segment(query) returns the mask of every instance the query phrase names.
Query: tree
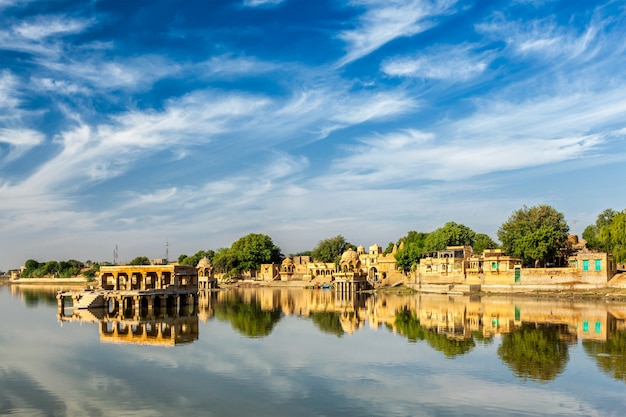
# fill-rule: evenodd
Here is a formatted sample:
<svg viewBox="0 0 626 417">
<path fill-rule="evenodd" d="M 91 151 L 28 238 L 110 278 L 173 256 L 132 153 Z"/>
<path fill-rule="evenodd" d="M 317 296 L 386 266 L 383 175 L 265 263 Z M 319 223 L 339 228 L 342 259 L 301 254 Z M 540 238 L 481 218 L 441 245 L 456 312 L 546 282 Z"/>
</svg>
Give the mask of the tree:
<svg viewBox="0 0 626 417">
<path fill-rule="evenodd" d="M 216 272 L 225 274 L 229 273 L 236 274 L 237 259 L 235 255 L 230 248 L 221 248 L 216 251 L 212 261 Z"/>
<path fill-rule="evenodd" d="M 448 222 L 442 227 L 428 234 L 428 236 L 425 241 L 425 250 L 431 252 L 446 249 L 447 246 L 473 246 L 476 234 L 472 229 L 462 224 L 458 224 L 454 222 Z"/>
<path fill-rule="evenodd" d="M 409 231 L 406 236 L 400 239 L 398 243 L 399 248 L 395 255 L 396 264 L 399 269 L 407 272 L 411 270 L 414 265 L 418 264 L 425 247 L 425 243 L 428 233 Z"/>
<path fill-rule="evenodd" d="M 179 264 L 184 265 L 190 265 L 195 267 L 200 261 L 202 259 L 206 257 L 211 261 L 212 261 L 215 254 L 214 250 L 209 250 L 205 251 L 201 250 L 192 256 L 183 255 L 179 256 L 178 260 Z"/>
<path fill-rule="evenodd" d="M 149 259 L 145 256 L 140 256 L 135 258 L 128 264 L 131 265 L 150 265 L 151 263 Z"/>
<path fill-rule="evenodd" d="M 318 245 L 312 250 L 312 256 L 317 261 L 329 263 L 336 263 L 340 260 L 341 256 L 346 249 L 352 245 L 346 241 L 344 237 L 338 234 L 337 236 L 319 241 Z"/>
<path fill-rule="evenodd" d="M 537 262 L 544 264 L 549 261 L 557 259 L 560 250 L 566 247 L 569 228 L 562 213 L 547 205 L 540 205 L 529 208 L 525 206 L 514 212 L 506 222 L 501 225 L 498 231 L 498 236 L 503 248 L 508 255 L 521 257 L 526 265 L 533 265 Z"/>
<path fill-rule="evenodd" d="M 283 258 L 279 247 L 273 244 L 272 240 L 269 236 L 262 234 L 257 234 L 251 233 L 241 238 L 232 244 L 231 250 L 237 261 L 235 268 L 237 272 L 258 270 L 261 264 L 270 263 L 280 263 Z"/>
<path fill-rule="evenodd" d="M 583 239 L 585 239 L 588 248 L 599 251 L 612 253 L 616 262 L 621 263 L 626 262 L 626 210 L 621 212 L 617 212 L 611 209 L 606 209 L 598 217 L 595 224 L 587 227 L 583 233 Z"/>
<path fill-rule="evenodd" d="M 472 247 L 474 253 L 479 255 L 483 253 L 485 249 L 493 249 L 498 248 L 499 245 L 489 236 L 487 234 L 479 233 L 475 235 L 475 241 Z"/>
</svg>

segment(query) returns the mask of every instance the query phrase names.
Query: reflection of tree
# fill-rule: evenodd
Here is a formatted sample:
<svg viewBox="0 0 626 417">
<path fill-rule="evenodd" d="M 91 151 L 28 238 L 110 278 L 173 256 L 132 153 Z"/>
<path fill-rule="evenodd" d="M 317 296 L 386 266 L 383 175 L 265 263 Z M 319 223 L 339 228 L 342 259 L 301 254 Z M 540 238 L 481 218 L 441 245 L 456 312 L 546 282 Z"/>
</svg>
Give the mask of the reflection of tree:
<svg viewBox="0 0 626 417">
<path fill-rule="evenodd" d="M 57 306 L 56 296 L 54 293 L 41 291 L 23 290 L 22 288 L 21 292 L 24 298 L 25 304 L 29 307 L 36 307 L 41 301 L 47 305 Z"/>
<path fill-rule="evenodd" d="M 521 329 L 503 336 L 502 342 L 498 350 L 498 357 L 508 365 L 519 378 L 527 378 L 544 381 L 552 380 L 563 371 L 569 358 L 567 343 L 560 338 L 562 330 L 559 326 L 544 326 L 538 327 L 533 324 L 524 323 Z"/>
<path fill-rule="evenodd" d="M 281 318 L 281 311 L 263 311 L 254 299 L 248 304 L 237 294 L 232 293 L 215 302 L 214 312 L 217 319 L 224 321 L 229 321 L 234 328 L 244 335 L 250 337 L 261 337 L 269 335 L 275 325 Z"/>
<path fill-rule="evenodd" d="M 451 358 L 456 356 L 465 354 L 472 350 L 476 343 L 471 338 L 466 340 L 450 339 L 446 335 L 437 333 L 435 329 L 429 329 L 422 327 L 419 320 L 414 313 L 407 309 L 396 311 L 395 325 L 399 333 L 407 337 L 410 342 L 414 342 L 418 340 L 426 341 L 432 348 L 441 352 L 446 356 Z"/>
<path fill-rule="evenodd" d="M 344 335 L 344 331 L 341 325 L 340 318 L 340 314 L 335 312 L 316 312 L 311 314 L 311 319 L 316 326 L 322 331 L 328 333 L 341 337 Z"/>
<path fill-rule="evenodd" d="M 595 359 L 599 368 L 604 372 L 616 379 L 626 382 L 626 331 L 622 330 L 617 332 L 606 342 L 587 340 L 582 342 L 585 352 L 590 356 Z"/>
<path fill-rule="evenodd" d="M 494 339 L 492 338 L 494 337 L 485 337 L 483 333 L 484 332 L 476 331 L 472 331 L 471 334 L 474 340 L 481 343 L 486 346 L 493 344 Z"/>
</svg>

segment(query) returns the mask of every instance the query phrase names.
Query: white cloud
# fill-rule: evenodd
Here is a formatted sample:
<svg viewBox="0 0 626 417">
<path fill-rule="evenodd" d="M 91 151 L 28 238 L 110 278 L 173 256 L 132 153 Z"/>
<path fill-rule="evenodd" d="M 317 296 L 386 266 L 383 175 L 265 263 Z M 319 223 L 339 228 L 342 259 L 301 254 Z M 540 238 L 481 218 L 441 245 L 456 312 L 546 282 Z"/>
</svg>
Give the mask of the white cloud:
<svg viewBox="0 0 626 417">
<path fill-rule="evenodd" d="M 558 25 L 552 17 L 520 22 L 506 20 L 503 15 L 499 14 L 490 22 L 475 25 L 476 30 L 480 33 L 490 36 L 495 40 L 504 40 L 511 51 L 515 54 L 523 57 L 530 56 L 542 57 L 548 59 L 560 58 L 565 59 L 578 59 L 584 61 L 588 61 L 596 57 L 604 47 L 605 51 L 612 54 L 613 50 L 606 50 L 606 40 L 603 32 L 610 19 L 603 20 L 599 17 L 593 17 L 585 29 L 580 33 L 574 27 Z M 619 40 L 621 31 L 617 31 L 609 36 Z"/>
<path fill-rule="evenodd" d="M 119 59 L 106 59 L 94 56 L 85 57 L 81 60 L 66 62 L 47 60 L 41 60 L 41 65 L 55 72 L 58 77 L 68 80 L 55 80 L 51 87 L 70 87 L 84 91 L 87 88 L 94 88 L 100 90 L 106 90 L 122 88 L 135 90 L 145 88 L 161 78 L 175 74 L 181 70 L 181 66 L 157 55 L 142 55 L 142 56 Z"/>
<path fill-rule="evenodd" d="M 76 19 L 58 16 L 40 16 L 31 20 L 22 22 L 12 28 L 13 32 L 20 37 L 26 39 L 33 41 L 39 41 L 45 38 L 56 36 L 60 36 L 82 32 L 87 27 L 94 22 L 92 20 L 80 19 Z"/>
<path fill-rule="evenodd" d="M 284 2 L 286 0 L 244 0 L 244 6 L 249 7 L 259 7 L 276 6 Z"/>
<path fill-rule="evenodd" d="M 232 57 L 227 55 L 213 57 L 203 63 L 196 66 L 199 71 L 206 71 L 211 75 L 218 75 L 230 77 L 236 76 L 266 73 L 278 69 L 285 69 L 285 64 L 278 65 L 273 63 L 259 60 L 253 57 Z"/>
<path fill-rule="evenodd" d="M 348 43 L 348 53 L 340 60 L 339 65 L 344 65 L 360 58 L 376 50 L 385 44 L 399 37 L 411 36 L 429 29 L 435 24 L 432 19 L 437 16 L 452 13 L 452 8 L 455 4 L 456 0 L 436 0 L 432 2 L 426 2 L 418 0 L 354 0 L 349 3 L 357 7 L 365 7 L 365 12 L 354 29 L 345 31 L 339 34 L 339 38 Z"/>
<path fill-rule="evenodd" d="M 0 128 L 0 143 L 5 143 L 10 145 L 11 150 L 5 158 L 1 162 L 9 162 L 17 159 L 28 150 L 42 143 L 45 137 L 42 133 L 29 129 L 14 129 Z"/>
<path fill-rule="evenodd" d="M 340 187 L 349 189 L 376 188 L 423 180 L 452 180 L 465 179 L 480 175 L 518 169 L 523 169 L 600 155 L 608 137 L 603 133 L 605 126 L 622 125 L 626 119 L 626 99 L 616 90 L 601 93 L 529 100 L 518 104 L 502 101 L 485 104 L 474 114 L 456 122 L 443 125 L 428 133 L 412 130 L 401 131 L 364 138 L 341 157 L 333 161 L 333 167 L 326 178 L 317 180 L 332 186 L 337 183 L 332 178 L 342 177 Z"/>
<path fill-rule="evenodd" d="M 415 57 L 403 57 L 395 58 L 385 61 L 382 66 L 382 71 L 391 76 L 426 78 L 455 81 L 466 81 L 483 73 L 494 56 L 491 52 L 477 52 L 472 45 L 458 45 L 454 46 L 437 47 Z"/>
</svg>

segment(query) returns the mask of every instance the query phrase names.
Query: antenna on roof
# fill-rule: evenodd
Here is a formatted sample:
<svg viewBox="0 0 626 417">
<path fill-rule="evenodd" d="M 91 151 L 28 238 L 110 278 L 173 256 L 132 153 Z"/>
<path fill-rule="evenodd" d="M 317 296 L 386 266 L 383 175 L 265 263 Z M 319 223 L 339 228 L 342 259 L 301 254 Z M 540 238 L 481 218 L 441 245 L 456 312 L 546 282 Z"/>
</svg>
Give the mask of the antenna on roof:
<svg viewBox="0 0 626 417">
<path fill-rule="evenodd" d="M 165 246 L 165 258 L 166 264 L 169 263 L 169 247 L 168 242 L 166 239 Z"/>
<path fill-rule="evenodd" d="M 113 263 L 114 265 L 117 264 L 118 252 L 118 246 L 116 243 L 113 253 Z"/>
</svg>

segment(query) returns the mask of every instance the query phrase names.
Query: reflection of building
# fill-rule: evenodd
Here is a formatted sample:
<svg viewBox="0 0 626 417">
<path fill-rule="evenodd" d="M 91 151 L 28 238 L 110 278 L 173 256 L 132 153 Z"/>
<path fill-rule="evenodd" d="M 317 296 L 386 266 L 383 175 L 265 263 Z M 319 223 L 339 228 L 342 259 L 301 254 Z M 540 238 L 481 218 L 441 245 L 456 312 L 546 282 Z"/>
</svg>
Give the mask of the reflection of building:
<svg viewBox="0 0 626 417">
<path fill-rule="evenodd" d="M 198 339 L 199 334 L 198 321 L 198 316 L 195 314 L 190 316 L 164 317 L 157 319 L 144 319 L 135 321 L 114 319 L 100 321 L 99 329 L 101 342 L 114 343 L 124 343 L 172 346 L 183 344 L 190 343 Z"/>
<path fill-rule="evenodd" d="M 171 309 L 156 312 L 141 308 L 139 311 L 114 309 L 99 308 L 95 309 L 75 309 L 69 317 L 59 312 L 59 321 L 72 321 L 98 323 L 101 342 L 157 345 L 162 346 L 173 346 L 193 342 L 199 338 L 198 314 L 192 305 L 187 308 Z"/>
</svg>

